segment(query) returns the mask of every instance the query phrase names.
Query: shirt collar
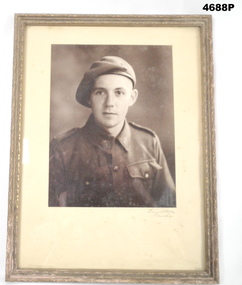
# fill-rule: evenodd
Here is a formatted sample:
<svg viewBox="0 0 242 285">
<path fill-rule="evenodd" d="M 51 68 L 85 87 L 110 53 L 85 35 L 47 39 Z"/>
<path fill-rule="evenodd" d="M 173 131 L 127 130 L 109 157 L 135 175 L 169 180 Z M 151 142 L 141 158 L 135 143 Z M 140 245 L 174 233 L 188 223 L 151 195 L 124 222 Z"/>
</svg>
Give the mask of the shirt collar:
<svg viewBox="0 0 242 285">
<path fill-rule="evenodd" d="M 111 153 L 113 144 L 115 140 L 115 138 L 109 135 L 102 130 L 95 122 L 93 115 L 90 115 L 89 119 L 84 127 L 85 134 L 91 142 L 93 144 L 101 148 L 106 151 L 106 152 Z M 131 133 L 130 132 L 130 128 L 128 123 L 126 119 L 125 119 L 123 128 L 119 134 L 116 138 L 126 151 L 129 151 Z"/>
<path fill-rule="evenodd" d="M 121 131 L 117 137 L 117 139 L 127 152 L 128 151 L 129 151 L 130 146 L 130 142 L 131 134 L 130 127 L 126 119 L 125 118 L 124 125 Z"/>
</svg>

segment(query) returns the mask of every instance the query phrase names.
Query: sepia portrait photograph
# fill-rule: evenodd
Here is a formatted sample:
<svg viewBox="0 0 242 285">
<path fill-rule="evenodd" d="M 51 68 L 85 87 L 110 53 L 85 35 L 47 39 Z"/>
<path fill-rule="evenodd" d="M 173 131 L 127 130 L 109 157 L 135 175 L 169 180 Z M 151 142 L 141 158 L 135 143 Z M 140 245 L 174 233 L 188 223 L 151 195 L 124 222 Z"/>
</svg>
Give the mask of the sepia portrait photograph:
<svg viewBox="0 0 242 285">
<path fill-rule="evenodd" d="M 176 207 L 176 192 L 174 114 L 173 89 L 172 45 L 70 45 L 52 44 L 51 49 L 51 81 L 50 104 L 50 146 L 49 169 L 49 207 Z"/>
</svg>

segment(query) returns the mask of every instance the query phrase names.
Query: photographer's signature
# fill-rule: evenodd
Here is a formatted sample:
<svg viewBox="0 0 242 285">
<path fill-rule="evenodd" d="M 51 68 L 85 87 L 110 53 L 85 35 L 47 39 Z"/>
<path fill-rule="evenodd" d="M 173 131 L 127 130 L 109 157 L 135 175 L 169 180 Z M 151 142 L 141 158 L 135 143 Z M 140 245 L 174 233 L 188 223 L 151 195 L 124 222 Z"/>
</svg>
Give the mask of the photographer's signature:
<svg viewBox="0 0 242 285">
<path fill-rule="evenodd" d="M 152 217 L 163 218 L 173 218 L 175 214 L 175 211 L 170 209 L 149 209 L 148 212 L 148 214 L 154 216 Z"/>
</svg>

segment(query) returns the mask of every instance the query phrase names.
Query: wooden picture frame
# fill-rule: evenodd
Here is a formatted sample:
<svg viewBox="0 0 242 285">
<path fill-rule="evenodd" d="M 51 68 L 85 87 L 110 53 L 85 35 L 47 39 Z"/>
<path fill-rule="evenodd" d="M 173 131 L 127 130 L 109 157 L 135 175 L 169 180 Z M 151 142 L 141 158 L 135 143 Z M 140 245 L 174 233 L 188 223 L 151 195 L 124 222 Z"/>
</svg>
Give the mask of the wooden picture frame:
<svg viewBox="0 0 242 285">
<path fill-rule="evenodd" d="M 75 15 L 15 14 L 15 21 L 11 146 L 6 274 L 6 281 L 30 281 L 104 283 L 214 284 L 219 282 L 216 183 L 216 163 L 214 109 L 212 42 L 212 16 L 190 15 L 156 15 L 152 16 L 136 15 Z M 91 45 L 172 46 L 172 52 L 176 167 L 176 182 L 177 204 L 175 208 L 126 208 L 120 209 L 74 208 L 48 208 L 48 171 L 51 73 L 51 45 Z"/>
</svg>

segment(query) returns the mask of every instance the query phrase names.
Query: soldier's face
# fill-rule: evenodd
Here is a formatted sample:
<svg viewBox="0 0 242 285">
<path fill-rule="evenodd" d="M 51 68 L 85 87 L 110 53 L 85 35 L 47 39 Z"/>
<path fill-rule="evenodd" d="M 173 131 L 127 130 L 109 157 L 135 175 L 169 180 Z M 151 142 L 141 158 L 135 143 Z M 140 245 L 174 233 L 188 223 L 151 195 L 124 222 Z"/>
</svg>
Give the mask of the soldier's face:
<svg viewBox="0 0 242 285">
<path fill-rule="evenodd" d="M 96 79 L 91 92 L 89 102 L 96 122 L 103 128 L 111 133 L 113 129 L 122 128 L 125 117 L 128 111 L 128 108 L 134 104 L 137 98 L 138 94 L 137 90 L 133 89 L 133 85 L 131 80 L 125 76 L 110 74 L 105 75 L 101 75 Z"/>
</svg>

